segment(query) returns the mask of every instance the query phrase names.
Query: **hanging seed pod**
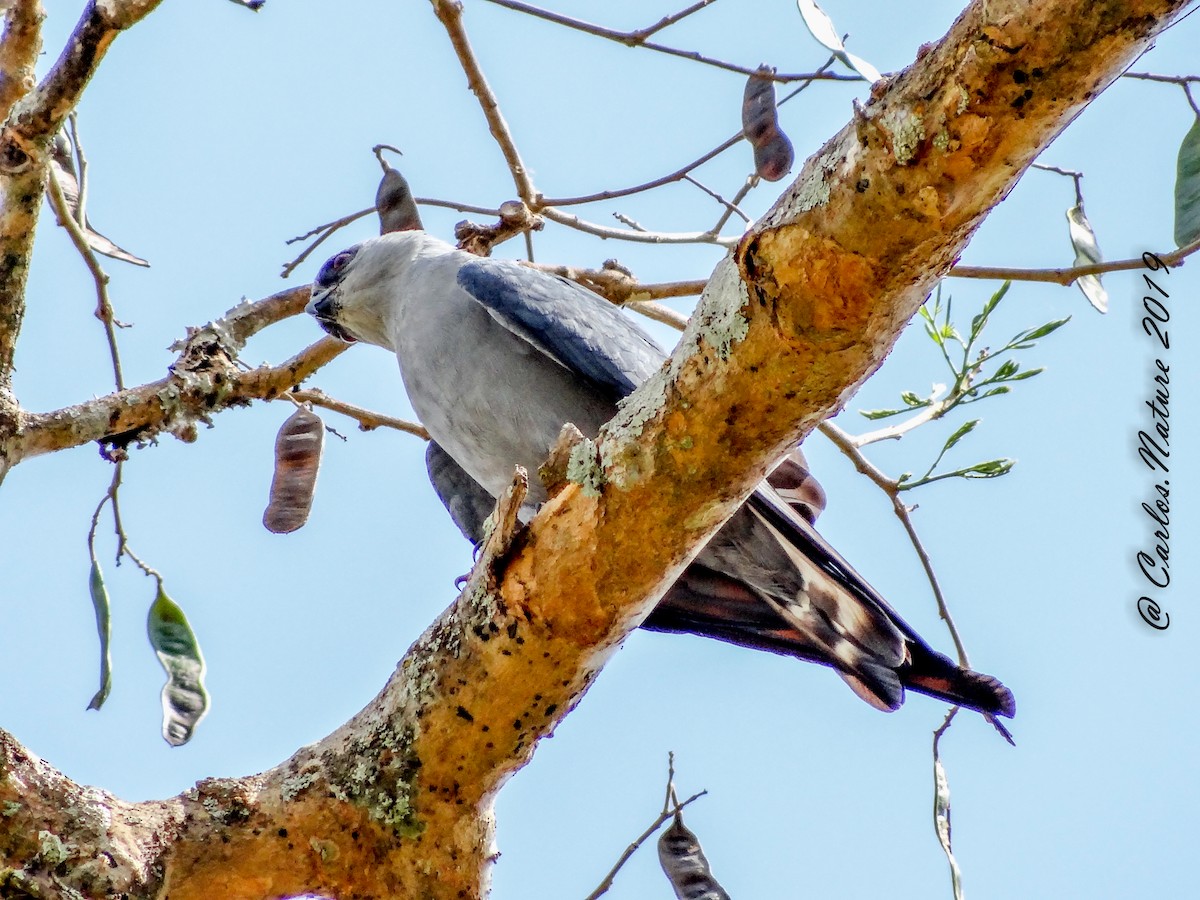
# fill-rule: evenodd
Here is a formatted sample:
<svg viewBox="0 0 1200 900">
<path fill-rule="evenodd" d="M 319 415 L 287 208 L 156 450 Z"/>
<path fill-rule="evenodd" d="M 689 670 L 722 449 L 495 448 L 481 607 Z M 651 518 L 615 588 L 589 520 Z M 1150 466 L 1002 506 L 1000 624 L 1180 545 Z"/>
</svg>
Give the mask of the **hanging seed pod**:
<svg viewBox="0 0 1200 900">
<path fill-rule="evenodd" d="M 380 221 L 380 233 L 385 234 L 397 231 L 419 230 L 423 227 L 416 204 L 406 179 L 395 169 L 389 167 L 385 169 L 376 196 L 376 208 Z"/>
<path fill-rule="evenodd" d="M 743 134 L 754 149 L 755 170 L 759 177 L 774 182 L 784 177 L 791 168 L 794 161 L 794 151 L 790 141 L 780 128 L 778 123 L 774 83 L 770 77 L 775 71 L 769 67 L 761 66 L 756 73 L 749 77 L 745 89 L 742 110 Z"/>
<path fill-rule="evenodd" d="M 306 409 L 298 409 L 280 428 L 275 445 L 275 467 L 269 500 L 263 518 L 263 525 L 272 533 L 289 533 L 298 529 L 307 521 L 314 494 L 324 440 L 324 424 L 320 417 Z"/>
<path fill-rule="evenodd" d="M 189 740 L 199 722 L 206 714 L 210 705 L 209 696 L 204 684 L 205 664 L 197 639 L 183 611 L 165 592 L 160 581 L 155 600 L 149 611 L 147 621 L 148 638 L 167 676 L 167 680 L 161 692 L 162 718 L 162 736 L 172 746 L 181 746 Z"/>
<path fill-rule="evenodd" d="M 660 863 L 679 900 L 730 900 L 729 895 L 711 874 L 709 865 L 696 835 L 684 826 L 681 814 L 677 811 L 673 823 L 661 836 L 658 843 Z"/>
</svg>

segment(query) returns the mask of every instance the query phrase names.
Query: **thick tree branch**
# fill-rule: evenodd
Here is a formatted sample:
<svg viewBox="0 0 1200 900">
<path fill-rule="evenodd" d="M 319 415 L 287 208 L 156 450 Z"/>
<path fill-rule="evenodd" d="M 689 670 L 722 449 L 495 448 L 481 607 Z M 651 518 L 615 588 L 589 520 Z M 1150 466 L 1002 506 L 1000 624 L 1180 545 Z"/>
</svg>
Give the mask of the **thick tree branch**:
<svg viewBox="0 0 1200 900">
<path fill-rule="evenodd" d="M 162 0 L 91 0 L 57 61 L 39 85 L 14 105 L 0 132 L 0 433 L 13 428 L 20 413 L 10 390 L 13 357 L 23 318 L 28 267 L 45 180 L 46 152 L 50 142 L 75 107 L 83 91 L 116 35 L 142 19 L 157 7 Z M 29 4 L 22 1 L 20 19 L 27 21 L 40 9 L 31 12 Z M 13 46 L 14 59 L 20 61 L 28 51 Z M 24 44 L 34 39 L 25 34 Z M 0 477 L 5 468 L 0 462 Z"/>
<path fill-rule="evenodd" d="M 275 322 L 301 312 L 310 294 L 308 285 L 287 290 L 255 303 L 245 302 L 230 310 L 224 317 L 200 328 L 190 328 L 187 338 L 174 345 L 180 354 L 163 379 L 48 413 L 19 412 L 17 427 L 8 432 L 0 427 L 0 473 L 31 457 L 96 441 L 119 448 L 150 440 L 165 429 L 186 440 L 194 439 L 196 425 L 224 408 L 249 405 L 255 399 L 270 400 L 303 381 L 346 349 L 347 345 L 330 338 L 322 339 L 278 366 L 241 370 L 235 363 L 238 353 L 252 335 Z"/>
<path fill-rule="evenodd" d="M 491 853 L 491 804 L 497 790 L 581 697 L 610 654 L 780 454 L 834 409 L 878 366 L 904 325 L 986 215 L 1051 139 L 1145 48 L 1186 4 L 1167 0 L 1046 0 L 978 0 L 948 33 L 810 160 L 776 206 L 719 266 L 672 362 L 630 398 L 594 444 L 581 442 L 572 454 L 574 477 L 523 531 L 512 532 L 520 489 L 501 502 L 498 526 L 461 598 L 428 629 L 372 704 L 337 732 L 262 776 L 207 781 L 169 801 L 129 804 L 71 784 L 9 740 L 0 738 L 0 850 L 7 880 L 56 897 L 70 889 L 101 896 L 252 898 L 313 892 L 334 896 L 483 897 Z"/>
</svg>

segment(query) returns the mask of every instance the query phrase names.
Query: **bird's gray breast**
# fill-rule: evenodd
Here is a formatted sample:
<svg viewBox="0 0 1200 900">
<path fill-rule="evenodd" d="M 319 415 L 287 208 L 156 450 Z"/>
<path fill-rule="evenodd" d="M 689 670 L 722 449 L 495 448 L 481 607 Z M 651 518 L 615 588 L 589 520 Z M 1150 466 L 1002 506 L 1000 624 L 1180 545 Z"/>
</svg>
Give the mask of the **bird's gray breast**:
<svg viewBox="0 0 1200 900">
<path fill-rule="evenodd" d="M 530 476 L 529 503 L 545 502 L 546 494 L 536 474 L 565 422 L 572 422 L 587 436 L 595 436 L 600 426 L 615 414 L 615 403 L 597 394 L 593 386 L 500 324 L 488 311 L 454 283 L 453 276 L 430 281 L 447 287 L 436 295 L 407 294 L 394 326 L 394 343 L 402 374 L 413 408 L 435 440 L 475 479 L 496 497 L 510 483 L 515 465 L 525 466 Z"/>
</svg>

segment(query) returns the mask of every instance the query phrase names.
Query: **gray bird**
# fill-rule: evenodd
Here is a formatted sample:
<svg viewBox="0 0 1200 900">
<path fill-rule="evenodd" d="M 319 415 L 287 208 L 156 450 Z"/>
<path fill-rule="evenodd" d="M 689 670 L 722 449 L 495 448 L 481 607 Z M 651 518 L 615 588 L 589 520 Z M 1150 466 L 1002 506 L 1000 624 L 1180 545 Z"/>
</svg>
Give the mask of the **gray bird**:
<svg viewBox="0 0 1200 900">
<path fill-rule="evenodd" d="M 617 403 L 660 367 L 667 355 L 612 304 L 573 282 L 511 262 L 472 256 L 416 229 L 383 234 L 334 255 L 318 272 L 307 309 L 327 332 L 344 340 L 374 344 L 395 352 L 412 406 L 434 439 L 426 459 L 435 488 L 463 532 L 478 544 L 484 519 L 519 464 L 535 474 L 567 421 L 591 438 L 616 413 Z M 643 624 L 654 630 L 692 633 L 812 661 L 834 668 L 859 697 L 883 711 L 898 709 L 908 688 L 992 715 L 1013 716 L 1016 707 L 1011 692 L 995 678 L 965 669 L 931 648 L 811 526 L 824 499 L 799 456 L 786 459 L 708 543 Z M 544 486 L 532 477 L 527 500 L 536 505 L 548 499 Z"/>
</svg>

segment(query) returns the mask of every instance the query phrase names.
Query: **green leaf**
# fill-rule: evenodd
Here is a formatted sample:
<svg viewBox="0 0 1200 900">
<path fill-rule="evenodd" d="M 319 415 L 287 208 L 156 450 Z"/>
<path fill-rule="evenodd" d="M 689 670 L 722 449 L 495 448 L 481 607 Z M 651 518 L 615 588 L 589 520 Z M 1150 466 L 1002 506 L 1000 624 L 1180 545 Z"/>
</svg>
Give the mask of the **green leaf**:
<svg viewBox="0 0 1200 900">
<path fill-rule="evenodd" d="M 859 414 L 870 420 L 875 420 L 882 419 L 901 414 L 908 410 L 892 409 L 876 409 L 874 410 L 859 410 Z"/>
<path fill-rule="evenodd" d="M 966 468 L 957 470 L 950 474 L 968 478 L 991 478 L 1003 476 L 1009 472 L 1015 466 L 1015 460 L 1004 458 L 982 462 Z"/>
<path fill-rule="evenodd" d="M 1104 261 L 1094 232 L 1080 204 L 1072 207 L 1066 211 L 1071 242 L 1076 254 L 1074 266 L 1096 265 Z M 1108 296 L 1098 275 L 1083 275 L 1075 282 L 1093 307 L 1102 314 L 1108 311 Z"/>
<path fill-rule="evenodd" d="M 1200 238 L 1200 117 L 1198 117 L 1183 139 L 1178 154 L 1175 190 L 1175 219 L 1174 234 L 1177 245 L 1182 247 Z"/>
<path fill-rule="evenodd" d="M 998 367 L 991 380 L 999 381 L 1011 378 L 1019 370 L 1019 366 L 1014 360 L 1007 360 Z"/>
<path fill-rule="evenodd" d="M 1014 381 L 1024 380 L 1037 375 L 1045 371 L 1044 367 L 1039 367 L 1034 369 L 1028 370 L 1018 374 L 1007 380 Z"/>
<path fill-rule="evenodd" d="M 911 408 L 921 408 L 931 405 L 928 399 L 922 398 L 913 391 L 904 391 L 901 395 L 901 401 Z"/>
<path fill-rule="evenodd" d="M 981 420 L 975 419 L 966 422 L 961 426 L 948 438 L 943 447 L 942 454 L 949 450 L 965 436 L 975 429 Z"/>
<path fill-rule="evenodd" d="M 1013 350 L 1018 344 L 1027 345 L 1052 333 L 1070 321 L 1070 316 L 1059 320 L 1054 320 L 1036 328 L 1020 332 L 1011 339 L 1008 346 Z"/>
<path fill-rule="evenodd" d="M 91 566 L 89 582 L 91 599 L 93 604 L 101 653 L 100 676 L 100 687 L 88 704 L 88 709 L 99 710 L 107 698 L 111 690 L 111 664 L 110 641 L 111 627 L 109 598 L 98 561 L 93 554 L 91 561 Z"/>
<path fill-rule="evenodd" d="M 971 329 L 970 340 L 972 344 L 979 336 L 986 324 L 989 316 L 1003 298 L 1011 286 L 1011 282 L 1005 281 L 985 304 L 980 313 L 973 317 Z"/>
<path fill-rule="evenodd" d="M 147 625 L 149 641 L 168 677 L 161 693 L 163 716 L 162 733 L 165 740 L 173 746 L 180 746 L 189 740 L 196 726 L 209 709 L 209 698 L 203 684 L 205 665 L 197 640 L 181 608 L 167 596 L 160 581 L 156 598 L 149 611 Z"/>
</svg>

